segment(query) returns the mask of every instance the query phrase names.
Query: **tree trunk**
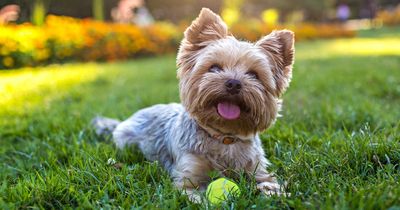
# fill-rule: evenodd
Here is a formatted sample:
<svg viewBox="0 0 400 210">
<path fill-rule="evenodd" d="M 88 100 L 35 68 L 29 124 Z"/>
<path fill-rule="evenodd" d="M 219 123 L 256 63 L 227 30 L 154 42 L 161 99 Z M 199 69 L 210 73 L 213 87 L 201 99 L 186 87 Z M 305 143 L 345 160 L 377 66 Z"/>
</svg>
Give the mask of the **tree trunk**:
<svg viewBox="0 0 400 210">
<path fill-rule="evenodd" d="M 93 15 L 94 19 L 102 21 L 104 20 L 104 0 L 93 0 Z"/>
<path fill-rule="evenodd" d="M 46 13 L 47 13 L 45 4 L 45 0 L 34 0 L 33 7 L 32 11 L 33 10 L 31 18 L 32 23 L 33 23 L 36 25 L 42 25 L 44 22 Z"/>
</svg>

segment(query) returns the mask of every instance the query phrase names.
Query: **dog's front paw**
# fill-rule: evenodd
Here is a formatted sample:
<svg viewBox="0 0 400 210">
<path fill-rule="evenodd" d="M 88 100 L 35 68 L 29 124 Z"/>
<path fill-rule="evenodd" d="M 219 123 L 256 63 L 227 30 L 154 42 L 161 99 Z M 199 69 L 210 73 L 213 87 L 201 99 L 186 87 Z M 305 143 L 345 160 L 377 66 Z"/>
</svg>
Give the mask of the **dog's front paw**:
<svg viewBox="0 0 400 210">
<path fill-rule="evenodd" d="M 257 185 L 257 189 L 261 191 L 263 193 L 268 196 L 275 195 L 284 195 L 281 189 L 281 185 L 280 185 L 276 182 L 262 182 L 258 184 Z"/>
<path fill-rule="evenodd" d="M 188 198 L 191 202 L 196 203 L 198 204 L 202 202 L 202 198 L 200 194 L 197 190 L 187 189 L 183 192 L 188 196 Z"/>
</svg>

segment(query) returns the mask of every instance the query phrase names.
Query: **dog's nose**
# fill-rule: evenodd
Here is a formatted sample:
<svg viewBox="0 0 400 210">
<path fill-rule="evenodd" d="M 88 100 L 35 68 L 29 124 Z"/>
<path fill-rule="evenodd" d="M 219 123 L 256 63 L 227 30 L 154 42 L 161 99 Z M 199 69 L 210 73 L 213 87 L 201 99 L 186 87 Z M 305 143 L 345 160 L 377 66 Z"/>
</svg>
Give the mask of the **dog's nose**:
<svg viewBox="0 0 400 210">
<path fill-rule="evenodd" d="M 238 80 L 232 79 L 230 79 L 225 82 L 225 86 L 227 91 L 228 92 L 233 95 L 239 93 L 242 87 L 241 82 Z"/>
</svg>

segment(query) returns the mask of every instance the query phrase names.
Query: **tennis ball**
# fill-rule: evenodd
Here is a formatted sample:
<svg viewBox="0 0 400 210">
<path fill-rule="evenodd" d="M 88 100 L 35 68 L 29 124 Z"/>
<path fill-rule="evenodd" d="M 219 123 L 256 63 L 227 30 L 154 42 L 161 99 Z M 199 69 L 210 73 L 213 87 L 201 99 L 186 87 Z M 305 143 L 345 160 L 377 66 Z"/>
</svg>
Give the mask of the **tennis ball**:
<svg viewBox="0 0 400 210">
<path fill-rule="evenodd" d="M 208 185 L 206 192 L 207 197 L 210 202 L 215 205 L 219 204 L 224 201 L 230 196 L 228 195 L 235 196 L 239 196 L 240 194 L 240 190 L 237 184 L 225 178 L 219 178 Z"/>
</svg>

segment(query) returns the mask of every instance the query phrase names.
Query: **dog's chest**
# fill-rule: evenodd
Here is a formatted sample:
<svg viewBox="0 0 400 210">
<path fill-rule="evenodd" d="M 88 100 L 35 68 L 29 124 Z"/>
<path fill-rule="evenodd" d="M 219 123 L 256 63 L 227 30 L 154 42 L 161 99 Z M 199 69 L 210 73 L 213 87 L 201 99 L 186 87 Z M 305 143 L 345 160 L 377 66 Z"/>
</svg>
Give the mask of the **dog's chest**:
<svg viewBox="0 0 400 210">
<path fill-rule="evenodd" d="M 223 171 L 228 169 L 237 170 L 241 170 L 246 168 L 254 162 L 255 154 L 256 154 L 251 144 L 247 143 L 245 144 L 240 142 L 228 145 L 212 142 L 206 149 L 203 154 L 210 163 L 213 168 Z"/>
</svg>

